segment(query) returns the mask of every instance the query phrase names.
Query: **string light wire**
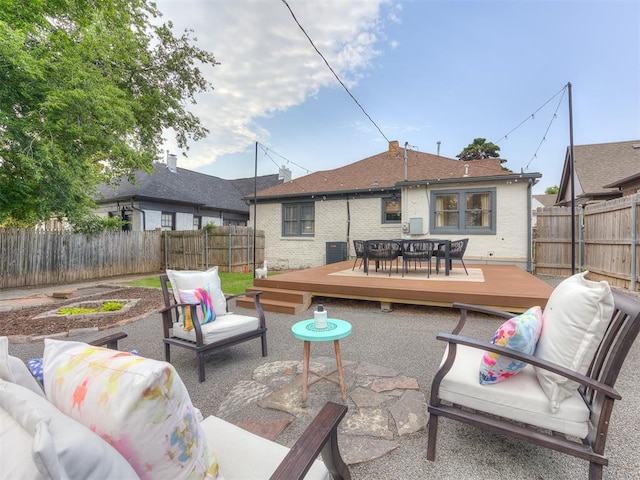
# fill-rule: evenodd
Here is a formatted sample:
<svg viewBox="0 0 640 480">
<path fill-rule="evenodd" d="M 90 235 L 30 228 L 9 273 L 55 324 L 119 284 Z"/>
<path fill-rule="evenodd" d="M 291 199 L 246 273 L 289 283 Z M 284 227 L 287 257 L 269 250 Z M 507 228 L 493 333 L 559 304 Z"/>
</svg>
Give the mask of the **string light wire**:
<svg viewBox="0 0 640 480">
<path fill-rule="evenodd" d="M 326 65 L 343 88 L 370 121 L 376 128 L 388 144 L 390 141 L 380 128 L 359 102 L 340 78 L 323 55 L 316 46 L 313 41 L 300 23 L 286 0 L 282 0 L 282 1 L 288 9 L 297 25 L 308 39 L 314 49 L 322 59 Z"/>
</svg>

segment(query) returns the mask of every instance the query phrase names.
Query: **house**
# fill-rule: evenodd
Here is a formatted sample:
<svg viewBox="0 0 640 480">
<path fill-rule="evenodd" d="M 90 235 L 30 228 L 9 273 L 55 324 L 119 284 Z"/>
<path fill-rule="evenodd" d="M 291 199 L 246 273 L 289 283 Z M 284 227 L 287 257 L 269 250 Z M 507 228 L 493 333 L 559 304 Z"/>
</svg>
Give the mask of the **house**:
<svg viewBox="0 0 640 480">
<path fill-rule="evenodd" d="M 353 240 L 443 237 L 451 239 L 470 238 L 464 262 L 509 263 L 531 269 L 531 190 L 541 173 L 514 173 L 502 168 L 500 159 L 485 159 L 466 162 L 422 152 L 401 150 L 396 142 L 391 142 L 389 150 L 334 170 L 320 171 L 262 190 L 257 195 L 256 226 L 265 232 L 265 250 L 269 265 L 275 268 L 303 268 L 331 263 L 330 249 L 340 244 L 354 258 Z"/>
<path fill-rule="evenodd" d="M 119 216 L 130 223 L 123 228 L 137 231 L 158 229 L 167 230 L 197 230 L 208 224 L 227 226 L 232 225 L 246 226 L 249 219 L 249 206 L 242 197 L 254 191 L 255 185 L 259 190 L 282 183 L 283 179 L 277 174 L 242 179 L 228 180 L 176 167 L 175 157 L 170 155 L 167 164 L 157 162 L 151 175 L 142 170 L 135 171 L 133 181 L 123 178 L 120 184 L 112 186 L 103 184 L 99 186 L 96 201 L 98 207 L 96 214 L 104 216 Z"/>
<path fill-rule="evenodd" d="M 582 205 L 596 201 L 603 201 L 621 197 L 625 191 L 639 190 L 640 184 L 640 140 L 574 146 L 574 179 L 575 205 Z M 570 148 L 567 148 L 558 194 L 556 200 L 557 205 L 567 206 L 571 205 L 570 159 Z"/>
</svg>

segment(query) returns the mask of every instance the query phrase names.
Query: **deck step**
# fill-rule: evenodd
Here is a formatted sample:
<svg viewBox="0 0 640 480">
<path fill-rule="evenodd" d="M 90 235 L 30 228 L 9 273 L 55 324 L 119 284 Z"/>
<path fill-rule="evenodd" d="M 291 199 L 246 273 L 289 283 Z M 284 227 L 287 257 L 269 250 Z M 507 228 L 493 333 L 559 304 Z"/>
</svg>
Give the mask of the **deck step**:
<svg viewBox="0 0 640 480">
<path fill-rule="evenodd" d="M 254 286 L 247 289 L 247 291 L 261 291 L 260 301 L 264 310 L 268 312 L 284 313 L 293 315 L 304 311 L 308 309 L 311 303 L 311 296 L 310 292 L 306 292 L 267 287 Z M 236 297 L 236 306 L 249 309 L 254 308 L 254 303 L 253 298 L 244 296 Z"/>
</svg>

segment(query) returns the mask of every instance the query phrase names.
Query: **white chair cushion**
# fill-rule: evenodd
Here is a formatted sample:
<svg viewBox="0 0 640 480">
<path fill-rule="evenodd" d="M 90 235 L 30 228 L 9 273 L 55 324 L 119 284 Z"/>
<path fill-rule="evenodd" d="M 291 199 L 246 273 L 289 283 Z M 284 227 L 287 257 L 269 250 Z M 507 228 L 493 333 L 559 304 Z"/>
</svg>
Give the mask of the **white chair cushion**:
<svg viewBox="0 0 640 480">
<path fill-rule="evenodd" d="M 242 333 L 253 331 L 259 329 L 259 318 L 231 313 L 228 314 L 216 317 L 214 321 L 205 324 L 201 326 L 203 334 L 203 340 L 205 344 L 211 343 L 226 339 Z M 172 336 L 195 342 L 196 338 L 195 329 L 185 331 L 181 323 L 173 323 Z"/>
<path fill-rule="evenodd" d="M 221 288 L 221 282 L 218 273 L 218 268 L 217 266 L 205 271 L 195 271 L 187 270 L 183 271 L 171 270 L 166 270 L 166 273 L 171 283 L 175 301 L 179 304 L 180 300 L 179 290 L 190 290 L 203 287 L 209 287 L 210 294 L 213 301 L 214 308 L 216 315 L 224 315 L 227 311 L 227 302 Z"/>
<path fill-rule="evenodd" d="M 21 359 L 12 356 L 8 354 L 8 339 L 5 335 L 0 338 L 0 379 L 20 385 L 43 397 L 45 396 L 42 388 Z"/>
<path fill-rule="evenodd" d="M 53 479 L 138 479 L 136 473 L 122 455 L 90 429 L 65 415 L 43 397 L 20 385 L 0 380 L 0 446 L 1 470 L 0 477 L 10 479 L 44 478 Z"/>
<path fill-rule="evenodd" d="M 268 479 L 289 451 L 287 447 L 258 436 L 239 427 L 214 416 L 208 416 L 201 424 L 209 443 L 220 463 L 220 472 L 225 480 L 256 479 Z M 329 473 L 324 464 L 320 460 L 316 460 L 305 477 L 308 480 L 329 480 Z"/>
<path fill-rule="evenodd" d="M 452 368 L 442 381 L 439 393 L 441 399 L 460 405 L 495 415 L 582 438 L 585 438 L 588 432 L 589 410 L 577 391 L 560 405 L 556 413 L 550 412 L 548 398 L 538 382 L 533 368 L 530 364 L 516 375 L 504 381 L 493 384 L 480 384 L 478 378 L 478 365 L 485 351 L 478 349 L 457 345 L 456 360 Z"/>
<path fill-rule="evenodd" d="M 614 305 L 613 295 L 607 282 L 603 281 L 598 282 L 588 280 L 584 277 L 589 272 L 582 272 L 566 279 L 554 289 L 543 312 L 543 328 L 535 352 L 535 356 L 580 373 L 585 374 L 602 339 L 613 313 Z M 535 368 L 538 379 L 549 399 L 551 411 L 556 411 L 564 399 L 573 395 L 578 388 L 578 384 L 552 372 Z"/>
</svg>

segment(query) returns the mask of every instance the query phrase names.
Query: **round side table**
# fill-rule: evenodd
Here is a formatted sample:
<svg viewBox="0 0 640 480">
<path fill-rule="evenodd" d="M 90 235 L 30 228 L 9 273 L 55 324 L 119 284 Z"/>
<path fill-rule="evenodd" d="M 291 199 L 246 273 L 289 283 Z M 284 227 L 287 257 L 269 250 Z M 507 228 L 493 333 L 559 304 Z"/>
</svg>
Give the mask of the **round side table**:
<svg viewBox="0 0 640 480">
<path fill-rule="evenodd" d="M 340 386 L 342 402 L 346 401 L 346 389 L 344 379 L 341 357 L 339 340 L 346 337 L 351 334 L 352 328 L 350 323 L 341 319 L 327 318 L 327 328 L 320 329 L 316 328 L 313 319 L 305 320 L 298 322 L 292 326 L 292 334 L 296 338 L 304 341 L 303 369 L 302 394 L 302 403 L 306 402 L 308 387 L 323 379 L 327 380 L 335 384 Z M 324 342 L 333 340 L 337 369 L 325 374 L 309 370 L 310 348 L 311 342 Z M 309 372 L 319 377 L 309 383 L 308 378 Z M 330 377 L 333 373 L 338 373 L 338 381 Z"/>
</svg>

